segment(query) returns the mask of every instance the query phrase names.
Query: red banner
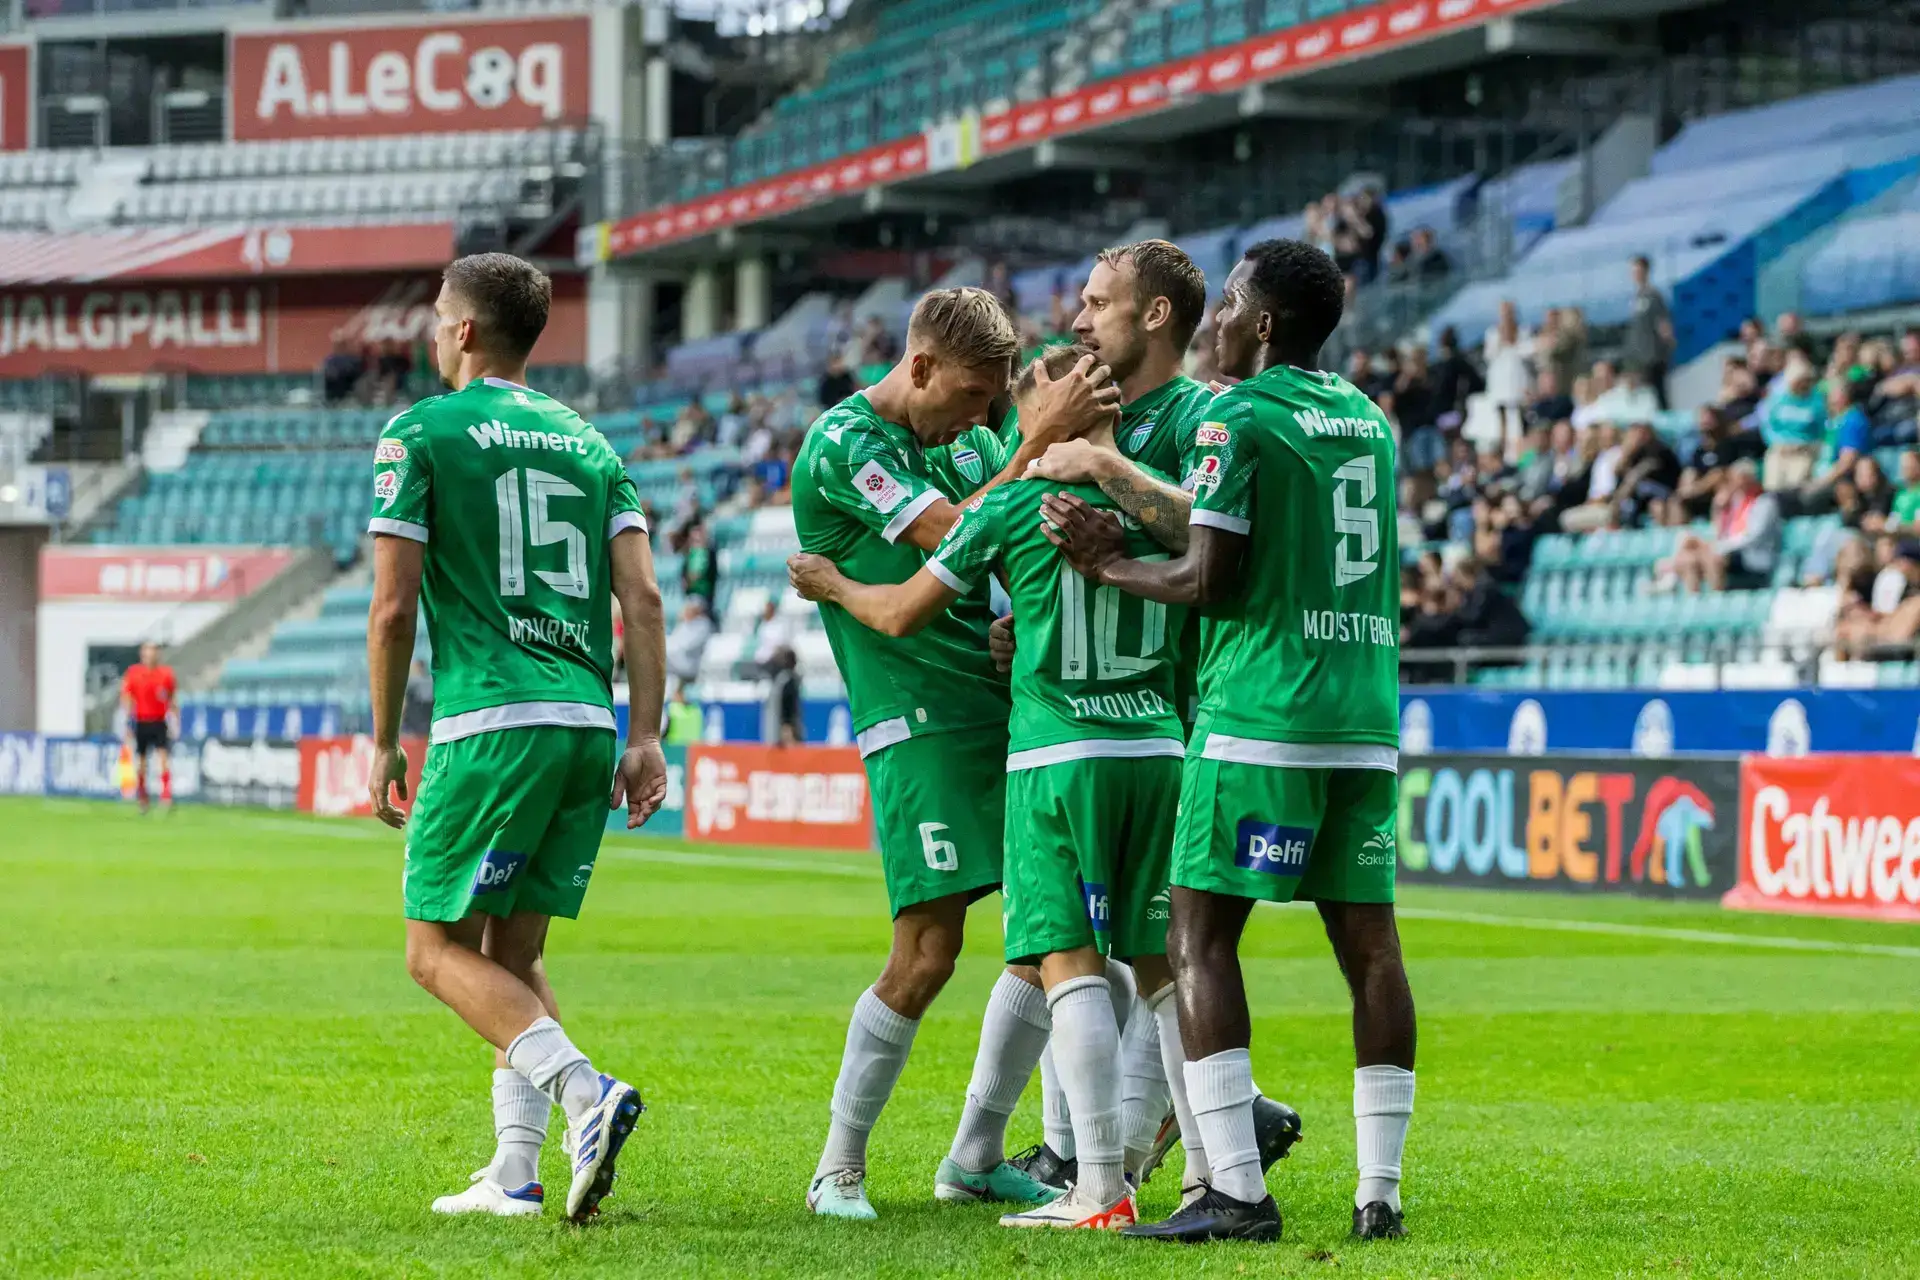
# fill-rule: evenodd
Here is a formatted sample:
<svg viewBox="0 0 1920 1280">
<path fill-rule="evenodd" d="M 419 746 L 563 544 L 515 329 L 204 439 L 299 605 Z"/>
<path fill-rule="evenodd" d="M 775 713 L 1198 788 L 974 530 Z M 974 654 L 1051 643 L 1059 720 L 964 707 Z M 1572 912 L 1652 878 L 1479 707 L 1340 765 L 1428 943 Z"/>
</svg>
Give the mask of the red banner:
<svg viewBox="0 0 1920 1280">
<path fill-rule="evenodd" d="M 1890 755 L 1819 755 L 1790 759 L 1750 756 L 1743 761 L 1739 879 L 1722 904 L 1732 908 L 1840 915 L 1920 922 L 1920 758 Z"/>
<path fill-rule="evenodd" d="M 686 777 L 685 835 L 691 839 L 725 843 L 858 850 L 872 849 L 872 817 L 866 776 L 857 748 L 813 746 L 777 747 L 721 744 L 689 747 Z"/>
<path fill-rule="evenodd" d="M 0 151 L 26 150 L 30 143 L 31 103 L 32 46 L 19 44 L 0 44 Z"/>
<path fill-rule="evenodd" d="M 182 547 L 177 549 L 115 546 L 46 546 L 40 552 L 40 600 L 186 601 L 193 600 L 237 600 L 257 590 L 293 561 L 294 553 L 288 549 Z"/>
<path fill-rule="evenodd" d="M 393 341 L 410 344 L 431 337 L 438 274 L 394 278 L 348 276 L 233 284 L 197 283 L 110 288 L 58 286 L 0 291 L 0 377 L 29 378 L 52 372 L 111 374 L 159 372 L 229 373 L 308 372 L 317 370 L 338 339 L 356 347 Z M 557 278 L 548 326 L 533 354 L 536 364 L 579 364 L 587 351 L 584 280 L 579 277 Z"/>
<path fill-rule="evenodd" d="M 229 58 L 230 116 L 233 138 L 240 140 L 537 128 L 588 117 L 590 102 L 590 18 L 577 16 L 378 25 L 360 21 L 350 26 L 290 27 L 232 33 Z"/>
<path fill-rule="evenodd" d="M 64 233 L 36 232 L 0 232 L 0 284 L 79 282 L 141 278 L 182 279 L 300 275 L 366 270 L 440 269 L 453 257 L 453 227 L 448 222 L 340 227 L 233 226 Z"/>
<path fill-rule="evenodd" d="M 294 805 L 299 810 L 326 816 L 371 817 L 372 811 L 368 782 L 373 756 L 373 740 L 364 734 L 347 737 L 305 737 L 300 742 L 299 782 Z M 408 797 L 401 806 L 409 811 L 417 797 L 426 749 L 425 739 L 404 738 L 400 741 L 408 762 Z"/>
<path fill-rule="evenodd" d="M 617 257 L 707 233 L 935 169 L 963 167 L 977 157 L 1004 152 L 1187 103 L 1398 47 L 1487 21 L 1496 16 L 1549 7 L 1560 0 L 1401 0 L 1373 5 L 1091 85 L 980 119 L 972 150 L 957 124 L 689 203 L 658 208 L 606 226 L 605 256 Z M 929 154 L 937 140 L 942 160 L 930 165 Z"/>
</svg>

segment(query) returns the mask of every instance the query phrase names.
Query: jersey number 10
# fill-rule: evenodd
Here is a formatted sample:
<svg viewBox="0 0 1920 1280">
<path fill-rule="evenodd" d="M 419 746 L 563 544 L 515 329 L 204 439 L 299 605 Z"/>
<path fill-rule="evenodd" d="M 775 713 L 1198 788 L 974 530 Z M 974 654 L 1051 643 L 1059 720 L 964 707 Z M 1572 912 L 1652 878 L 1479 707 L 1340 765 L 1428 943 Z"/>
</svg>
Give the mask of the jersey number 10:
<svg viewBox="0 0 1920 1280">
<path fill-rule="evenodd" d="M 584 497 L 583 491 L 565 479 L 537 469 L 511 469 L 498 477 L 495 484 L 499 537 L 499 589 L 501 597 L 523 597 L 527 591 L 525 553 L 528 542 L 535 548 L 558 544 L 565 546 L 566 564 L 563 571 L 534 569 L 532 575 L 563 596 L 581 599 L 588 597 L 586 536 L 581 529 L 570 523 L 548 517 L 548 500 L 558 497 Z M 524 473 L 524 517 L 520 483 Z"/>
<path fill-rule="evenodd" d="M 1156 656 L 1166 642 L 1166 605 L 1130 596 L 1109 585 L 1094 589 L 1091 625 L 1091 670 L 1089 659 L 1089 620 L 1086 602 L 1087 580 L 1065 564 L 1061 565 L 1059 584 L 1061 677 L 1063 681 L 1124 679 L 1150 671 L 1164 660 Z M 1139 630 L 1141 654 L 1136 657 L 1118 653 L 1121 610 L 1140 608 Z M 1141 557 L 1144 561 L 1165 561 L 1166 554 Z"/>
</svg>

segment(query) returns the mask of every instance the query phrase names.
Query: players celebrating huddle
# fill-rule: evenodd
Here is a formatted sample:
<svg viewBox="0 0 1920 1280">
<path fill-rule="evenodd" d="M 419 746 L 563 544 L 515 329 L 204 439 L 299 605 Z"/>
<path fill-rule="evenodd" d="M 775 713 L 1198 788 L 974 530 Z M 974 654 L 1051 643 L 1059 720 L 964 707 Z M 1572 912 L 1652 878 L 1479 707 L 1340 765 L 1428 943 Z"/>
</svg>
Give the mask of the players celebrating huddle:
<svg viewBox="0 0 1920 1280">
<path fill-rule="evenodd" d="M 795 588 L 821 602 L 868 760 L 890 886 L 909 874 L 916 830 L 929 866 L 960 857 L 950 844 L 939 859 L 905 777 L 883 754 L 926 727 L 940 674 L 899 659 L 932 628 L 948 628 L 996 573 L 1012 599 L 1012 674 L 1004 789 L 977 774 L 985 735 L 942 752 L 941 805 L 1005 810 L 999 847 L 977 816 L 969 822 L 971 876 L 946 900 L 937 975 L 943 981 L 960 938 L 960 908 L 998 860 L 1009 967 L 990 1003 L 968 1105 L 1008 1113 L 1031 1072 L 1041 1030 L 1071 1119 L 1076 1164 L 1065 1194 L 1002 1218 L 1003 1225 L 1105 1228 L 1169 1240 L 1278 1239 L 1282 1220 L 1263 1173 L 1299 1132 L 1296 1116 L 1261 1097 L 1251 1078 L 1249 1014 L 1236 951 L 1253 903 L 1315 900 L 1355 999 L 1355 1117 L 1361 1169 L 1352 1230 L 1365 1239 L 1403 1234 L 1398 1174 L 1413 1091 L 1414 1017 L 1392 913 L 1397 777 L 1394 446 L 1388 422 L 1356 388 L 1312 366 L 1341 314 L 1342 281 L 1330 259 L 1308 244 L 1274 240 L 1253 246 L 1226 280 L 1215 330 L 1220 369 L 1241 382 L 1215 397 L 1175 372 L 1204 302 L 1204 282 L 1175 246 L 1154 241 L 1102 253 L 1084 291 L 1075 347 L 1051 350 L 1019 372 L 1002 447 L 1019 442 L 1010 463 L 955 516 L 932 488 L 930 454 L 961 429 L 923 394 L 943 360 L 977 360 L 977 384 L 989 384 L 1002 343 L 971 342 L 922 318 L 960 308 L 965 289 L 923 299 L 902 364 L 872 390 L 831 410 L 810 430 L 795 502 L 803 552 L 789 563 Z M 912 928 L 897 894 L 895 949 L 886 974 L 857 1004 L 834 1104 L 832 1133 L 807 1199 L 819 1213 L 873 1217 L 864 1189 L 864 1141 L 904 1060 L 923 1002 L 904 1010 L 887 996 Z M 1130 1162 L 1114 958 L 1130 961 L 1140 1003 L 1152 1011 L 1189 1170 L 1180 1209 L 1165 1223 L 1138 1224 Z M 834 554 L 834 529 L 850 519 L 895 542 L 915 501 L 938 513 L 912 542 L 931 555 L 857 564 Z M 884 461 L 834 456 L 856 414 L 894 442 Z M 875 704 L 915 709 L 887 732 Z M 1020 992 L 1036 962 L 1045 1005 Z M 984 295 L 970 310 L 995 329 Z"/>
<path fill-rule="evenodd" d="M 1342 278 L 1324 253 L 1298 241 L 1257 243 L 1228 276 L 1215 322 L 1219 367 L 1238 384 L 1219 393 L 1179 374 L 1206 305 L 1205 278 L 1177 246 L 1148 240 L 1101 253 L 1083 290 L 1075 341 L 1017 368 L 1017 337 L 997 299 L 978 288 L 934 291 L 915 307 L 899 364 L 811 425 L 794 467 L 795 588 L 821 605 L 873 798 L 894 939 L 881 975 L 854 1003 L 824 1146 L 805 1196 L 817 1215 L 871 1220 L 866 1149 L 927 1010 L 954 970 L 971 902 L 1002 892 L 1005 970 L 991 992 L 956 1138 L 933 1176 L 936 1199 L 1003 1204 L 1005 1227 L 1087 1228 L 1176 1241 L 1278 1239 L 1283 1221 L 1264 1174 L 1300 1136 L 1299 1116 L 1254 1087 L 1238 942 L 1254 902 L 1315 901 L 1354 999 L 1357 1237 L 1403 1235 L 1398 1181 L 1413 1092 L 1414 1016 L 1394 923 L 1397 719 L 1395 456 L 1389 424 L 1363 394 L 1313 364 L 1342 311 Z M 659 741 L 664 641 L 645 521 L 631 483 L 600 433 L 525 383 L 526 358 L 545 323 L 551 284 L 526 262 L 492 253 L 453 263 L 437 304 L 436 357 L 452 393 L 414 406 L 385 428 L 374 459 L 375 597 L 368 631 L 376 750 L 369 787 L 376 816 L 409 830 L 404 887 L 409 971 L 494 1047 L 495 1158 L 437 1213 L 539 1214 L 538 1158 L 553 1103 L 568 1114 L 569 1218 L 584 1222 L 613 1187 L 615 1160 L 643 1109 L 636 1088 L 594 1069 L 563 1031 L 542 956 L 550 917 L 577 915 L 594 866 L 607 794 L 639 826 L 665 797 Z M 419 607 L 424 603 L 439 697 L 412 821 L 393 804 L 408 784 L 397 724 Z M 1135 1196 L 1177 1138 L 1185 1154 L 1180 1208 L 1163 1223 L 1141 1224 Z M 615 760 L 607 619 L 620 601 L 632 706 L 627 750 Z M 1009 1159 L 1007 1121 L 1037 1067 L 1043 1083 L 1046 1141 Z M 989 578 L 1012 600 L 1010 618 L 994 620 Z"/>
</svg>

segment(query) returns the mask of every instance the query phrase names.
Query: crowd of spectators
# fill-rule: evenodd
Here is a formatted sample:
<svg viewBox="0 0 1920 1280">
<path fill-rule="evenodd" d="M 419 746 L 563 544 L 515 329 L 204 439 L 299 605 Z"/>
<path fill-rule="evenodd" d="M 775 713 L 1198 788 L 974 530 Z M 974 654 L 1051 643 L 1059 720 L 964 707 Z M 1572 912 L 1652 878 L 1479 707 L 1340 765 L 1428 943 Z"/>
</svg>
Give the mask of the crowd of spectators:
<svg viewBox="0 0 1920 1280">
<path fill-rule="evenodd" d="M 421 388 L 415 385 L 414 370 L 426 361 L 417 360 L 413 344 L 395 338 L 381 342 L 361 341 L 345 335 L 336 336 L 321 369 L 322 394 L 326 405 L 356 404 L 378 406 L 409 403 L 421 394 Z"/>
</svg>

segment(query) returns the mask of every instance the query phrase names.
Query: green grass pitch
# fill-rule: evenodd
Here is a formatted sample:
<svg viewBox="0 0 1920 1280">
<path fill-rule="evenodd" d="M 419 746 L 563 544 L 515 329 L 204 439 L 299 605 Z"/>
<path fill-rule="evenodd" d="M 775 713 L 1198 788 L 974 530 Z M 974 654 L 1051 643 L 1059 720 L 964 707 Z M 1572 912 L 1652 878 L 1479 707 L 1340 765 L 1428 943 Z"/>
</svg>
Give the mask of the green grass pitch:
<svg viewBox="0 0 1920 1280">
<path fill-rule="evenodd" d="M 995 899 L 980 904 L 962 971 L 929 1017 L 872 1149 L 877 1225 L 815 1221 L 803 1209 L 851 1001 L 878 971 L 887 935 L 882 886 L 872 857 L 609 840 L 581 923 L 555 927 L 550 965 L 572 1033 L 600 1064 L 639 1084 L 650 1103 L 600 1221 L 437 1219 L 430 1198 L 458 1189 L 491 1152 L 488 1052 L 454 1017 L 411 985 L 402 967 L 398 837 L 370 824 L 186 807 L 164 819 L 86 802 L 0 801 L 9 912 L 0 1015 L 0 1275 L 630 1277 L 761 1274 L 895 1276 L 1858 1276 L 1920 1273 L 1920 930 L 1626 900 L 1408 889 L 1403 931 L 1420 1017 L 1419 1092 L 1406 1161 L 1409 1240 L 1358 1247 L 1347 1238 L 1353 1170 L 1348 999 L 1308 909 L 1259 911 L 1244 950 L 1255 1011 L 1255 1076 L 1303 1112 L 1307 1140 L 1270 1177 L 1288 1223 L 1280 1244 L 1184 1250 L 1113 1238 L 1005 1232 L 989 1208 L 935 1204 L 930 1183 L 959 1111 L 999 944 Z M 1038 1140 L 1037 1084 L 1013 1121 L 1016 1143 Z M 1143 1198 L 1150 1219 L 1171 1210 L 1175 1178 L 1156 1179 Z M 561 1183 L 557 1115 L 545 1165 L 550 1188 Z M 1812 940 L 1821 950 L 1752 945 L 1763 938 Z"/>
</svg>

